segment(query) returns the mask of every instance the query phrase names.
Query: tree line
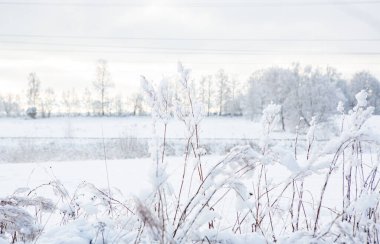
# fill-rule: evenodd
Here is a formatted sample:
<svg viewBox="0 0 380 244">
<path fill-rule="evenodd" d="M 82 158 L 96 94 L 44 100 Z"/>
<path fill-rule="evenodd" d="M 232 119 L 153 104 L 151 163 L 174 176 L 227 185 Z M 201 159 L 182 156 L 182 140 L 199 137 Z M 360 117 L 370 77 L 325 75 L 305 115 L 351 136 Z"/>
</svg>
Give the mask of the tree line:
<svg viewBox="0 0 380 244">
<path fill-rule="evenodd" d="M 248 82 L 247 92 L 244 97 L 244 113 L 249 116 L 253 116 L 261 112 L 268 104 L 273 103 L 281 105 L 280 118 L 283 131 L 286 127 L 293 128 L 298 124 L 302 123 L 308 126 L 313 118 L 319 121 L 324 121 L 332 115 L 338 113 L 337 108 L 338 103 L 341 102 L 347 112 L 355 106 L 355 95 L 362 90 L 366 90 L 369 95 L 369 105 L 375 107 L 374 114 L 380 114 L 380 84 L 378 79 L 373 75 L 367 71 L 361 71 L 356 73 L 349 79 L 343 79 L 342 75 L 335 69 L 330 67 L 324 68 L 314 68 L 310 66 L 303 67 L 298 64 L 294 64 L 289 68 L 285 68 L 273 67 L 257 71 L 252 74 Z"/>
<path fill-rule="evenodd" d="M 143 107 L 143 98 L 141 93 L 137 92 L 130 95 L 126 98 L 120 94 L 112 95 L 112 91 L 115 87 L 111 79 L 111 75 L 109 71 L 107 60 L 98 60 L 96 65 L 95 78 L 90 86 L 81 91 L 73 88 L 58 93 L 52 87 L 43 88 L 43 83 L 35 72 L 28 74 L 27 85 L 25 95 L 21 94 L 10 94 L 0 95 L 0 115 L 3 117 L 13 117 L 28 116 L 32 118 L 48 118 L 54 116 L 112 116 L 135 115 L 147 114 Z"/>
<path fill-rule="evenodd" d="M 336 69 L 331 67 L 319 68 L 297 64 L 293 64 L 289 67 L 271 67 L 254 71 L 247 81 L 238 80 L 221 69 L 215 75 L 205 75 L 198 79 L 191 80 L 191 88 L 199 102 L 203 104 L 204 112 L 207 116 L 246 116 L 250 118 L 256 118 L 267 105 L 273 103 L 281 105 L 280 117 L 282 129 L 300 124 L 300 117 L 303 124 L 310 125 L 311 118 L 316 116 L 320 120 L 325 120 L 330 116 L 337 113 L 336 108 L 338 102 L 342 101 L 347 110 L 354 106 L 355 94 L 364 89 L 369 93 L 369 105 L 375 106 L 375 114 L 380 114 L 380 81 L 368 71 L 357 72 L 349 79 L 344 79 Z M 127 96 L 111 94 L 115 86 L 112 81 L 107 62 L 103 60 L 99 60 L 96 65 L 95 78 L 90 87 L 79 92 L 74 88 L 58 93 L 52 88 L 43 89 L 42 83 L 36 73 L 29 74 L 26 92 L 25 96 L 18 94 L 7 94 L 0 96 L 0 112 L 3 117 L 13 117 L 29 115 L 31 117 L 72 116 L 111 116 L 144 115 L 149 113 L 141 92 L 136 92 Z M 171 98 L 173 103 L 181 93 L 174 78 L 166 78 L 168 82 L 167 88 L 173 94 Z"/>
</svg>

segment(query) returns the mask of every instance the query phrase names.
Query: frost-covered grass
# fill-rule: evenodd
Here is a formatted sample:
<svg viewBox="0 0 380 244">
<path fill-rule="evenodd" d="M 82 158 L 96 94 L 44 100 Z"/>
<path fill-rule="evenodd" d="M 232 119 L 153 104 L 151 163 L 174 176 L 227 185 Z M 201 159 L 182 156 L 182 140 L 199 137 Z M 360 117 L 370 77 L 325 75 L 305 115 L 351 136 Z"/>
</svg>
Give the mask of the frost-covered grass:
<svg viewBox="0 0 380 244">
<path fill-rule="evenodd" d="M 107 180 L 104 161 L 97 160 L 95 161 L 54 162 L 38 163 L 8 163 L 0 164 L 0 196 L 8 196 L 13 195 L 16 189 L 28 188 L 30 190 L 47 183 L 58 181 L 66 188 L 71 197 L 79 186 L 85 182 L 92 183 L 100 189 L 107 189 Z M 113 160 L 107 162 L 110 179 L 110 184 L 113 189 L 119 189 L 122 194 L 117 193 L 119 199 L 124 201 L 132 206 L 132 202 L 137 198 L 142 198 L 152 191 L 153 186 L 152 177 L 152 163 L 150 158 L 143 159 Z M 61 212 L 65 207 L 65 201 L 60 201 L 56 206 L 58 210 L 51 218 L 42 220 L 42 225 L 47 224 L 42 235 L 37 243 L 62 243 L 63 239 L 67 243 L 85 243 L 95 236 L 96 224 L 100 221 L 104 221 L 104 216 L 86 216 L 85 212 L 93 210 L 82 201 L 84 210 L 80 218 L 66 227 L 61 224 L 62 216 Z M 235 195 L 231 194 L 221 206 L 223 213 L 223 218 L 216 221 L 215 228 L 221 232 L 221 236 L 228 235 L 221 230 L 229 227 L 236 217 L 235 209 L 240 206 Z M 170 176 L 170 181 L 179 183 L 182 166 L 179 162 L 183 161 L 183 157 L 167 157 L 168 169 Z M 280 182 L 290 176 L 291 172 L 281 165 L 270 166 L 268 177 L 270 181 Z M 310 195 L 305 198 L 310 199 L 317 198 L 319 188 L 324 178 L 316 175 L 305 180 L 305 188 L 309 190 Z M 52 190 L 51 186 L 40 187 L 36 194 L 53 199 L 59 199 Z M 326 195 L 326 203 L 331 206 L 337 203 L 339 198 L 331 187 Z M 223 157 L 217 156 L 205 156 L 205 168 L 216 164 Z M 331 184 L 339 184 L 339 175 L 335 175 Z M 248 244 L 251 237 L 249 235 L 243 238 Z M 292 197 L 290 195 L 285 195 L 284 199 Z M 79 233 L 84 228 L 88 231 Z"/>
</svg>

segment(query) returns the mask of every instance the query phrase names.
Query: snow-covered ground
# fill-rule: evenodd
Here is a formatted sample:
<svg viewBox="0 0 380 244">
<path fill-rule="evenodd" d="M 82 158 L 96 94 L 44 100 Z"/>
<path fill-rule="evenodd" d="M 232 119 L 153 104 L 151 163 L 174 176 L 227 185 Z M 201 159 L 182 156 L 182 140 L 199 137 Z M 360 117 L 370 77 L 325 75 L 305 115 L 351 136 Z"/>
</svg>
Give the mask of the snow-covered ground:
<svg viewBox="0 0 380 244">
<path fill-rule="evenodd" d="M 75 117 L 71 118 L 54 118 L 33 120 L 17 118 L 0 118 L 0 162 L 35 162 L 81 160 L 94 160 L 104 158 L 104 148 L 109 159 L 120 159 L 149 157 L 148 145 L 152 134 L 152 121 L 150 117 L 126 117 L 122 118 L 112 117 L 101 118 L 97 117 Z M 217 117 L 203 118 L 200 131 L 201 144 L 207 149 L 209 154 L 225 155 L 235 145 L 244 145 L 250 143 L 257 143 L 262 134 L 262 126 L 258 121 L 254 121 L 243 118 Z M 168 146 L 167 155 L 178 156 L 182 155 L 185 147 L 185 129 L 181 121 L 171 120 L 168 126 Z M 338 130 L 338 122 L 317 126 L 317 139 L 325 140 L 332 137 L 334 131 Z M 283 132 L 276 129 L 272 134 L 272 138 L 280 140 L 286 146 L 294 146 L 295 133 L 289 132 Z M 374 131 L 380 131 L 380 116 L 373 116 L 368 122 L 368 126 Z M 305 134 L 300 134 L 299 141 L 305 141 Z M 162 131 L 162 125 L 158 124 L 157 131 Z"/>
<path fill-rule="evenodd" d="M 108 143 L 116 138 L 129 137 L 149 141 L 152 131 L 150 118 L 56 118 L 40 120 L 6 119 L 0 120 L 0 124 L 3 146 L 7 151 L 13 147 L 19 147 L 21 153 L 25 154 L 21 163 L 0 162 L 0 197 L 11 196 L 17 188 L 30 190 L 53 181 L 60 182 L 68 191 L 70 196 L 74 195 L 80 185 L 87 181 L 100 189 L 105 189 L 109 186 L 113 189 L 119 189 L 124 200 L 134 202 L 137 198 L 144 202 L 148 195 L 156 191 L 158 177 L 154 160 L 148 157 L 116 160 L 108 158 L 107 160 L 91 160 L 91 150 L 82 155 L 86 160 L 71 160 L 69 154 L 84 151 L 88 148 L 85 141 L 104 137 L 109 142 L 101 144 L 96 149 L 100 159 L 105 151 L 110 151 L 115 145 Z M 294 208 L 289 204 L 298 202 L 292 198 L 292 187 L 300 187 L 300 182 L 295 177 L 296 171 L 312 161 L 307 158 L 305 148 L 307 142 L 303 140 L 299 141 L 299 151 L 295 168 L 288 165 L 289 155 L 294 156 L 292 145 L 285 145 L 275 140 L 280 147 L 273 147 L 274 152 L 279 149 L 279 155 L 275 154 L 269 157 L 273 162 L 265 164 L 265 181 L 274 189 L 269 189 L 272 198 L 279 196 L 279 200 L 274 200 L 273 205 L 279 208 L 277 218 L 283 220 L 275 224 L 275 230 L 281 233 L 281 228 L 291 228 L 283 224 L 293 219 L 289 210 Z M 240 118 L 205 118 L 202 124 L 202 138 L 214 139 L 218 145 L 221 138 L 228 141 L 260 138 L 262 134 L 260 123 Z M 319 157 L 311 171 L 305 170 L 305 177 L 303 181 L 304 193 L 302 201 L 305 217 L 315 218 L 322 186 L 329 166 L 335 152 L 326 152 L 325 156 Z M 342 211 L 342 194 L 336 194 L 343 186 L 341 171 L 339 167 L 332 172 L 322 204 L 320 225 L 328 226 L 336 211 Z M 75 220 L 65 227 L 61 226 L 63 219 L 57 211 L 52 218 L 46 216 L 41 223 L 46 223 L 40 239 L 41 243 L 60 243 L 54 234 L 60 232 L 72 235 L 65 243 L 73 243 L 73 240 L 81 239 L 75 243 L 88 243 L 88 238 L 75 233 L 75 229 L 81 226 Z M 219 205 L 218 196 L 214 200 L 216 211 L 224 215 L 219 222 L 217 216 L 215 223 L 217 231 L 231 229 L 237 214 L 242 208 L 238 187 L 232 180 L 232 189 L 237 190 L 236 194 L 231 191 Z M 183 168 L 186 160 L 184 156 L 168 155 L 165 159 L 167 165 L 165 182 L 170 183 L 174 194 L 179 195 Z M 54 146 L 58 137 L 80 138 L 76 143 L 60 144 L 62 153 L 67 159 L 60 162 L 49 160 L 49 157 L 36 163 L 31 154 L 41 153 L 40 149 L 46 149 L 45 154 Z M 258 166 L 252 176 L 245 176 L 244 183 L 251 197 L 245 200 L 246 204 L 255 204 L 256 190 L 261 187 L 256 185 L 261 174 Z M 205 173 L 224 158 L 227 152 L 218 154 L 207 152 L 201 159 Z M 180 122 L 171 121 L 169 125 L 168 136 L 172 138 L 183 138 L 185 129 Z M 87 210 L 84 204 L 79 210 L 86 212 L 79 217 L 86 221 L 85 226 L 93 232 L 95 223 L 106 220 L 96 215 L 94 219 L 87 218 L 86 210 L 90 216 L 93 207 Z M 374 152 L 376 148 L 368 148 L 363 143 L 361 156 L 366 165 L 376 165 L 376 160 L 370 152 Z M 367 124 L 368 130 L 378 133 L 380 126 L 380 116 L 373 116 Z M 295 134 L 276 131 L 271 138 L 293 141 Z M 36 147 L 35 143 L 24 137 L 47 137 L 51 141 Z M 36 191 L 38 195 L 55 199 L 52 191 L 44 187 Z M 186 181 L 183 189 L 190 189 L 184 195 L 189 196 L 199 182 Z M 194 169 L 192 173 L 196 172 L 197 162 L 193 157 L 186 166 Z M 142 149 L 133 144 L 124 145 L 132 150 L 127 153 Z M 321 149 L 318 144 L 314 144 L 313 150 L 316 154 Z M 61 200 L 58 209 L 62 211 L 66 206 Z M 237 170 L 232 166 L 227 165 L 225 170 Z M 14 143 L 14 140 L 25 141 L 25 144 Z M 216 185 L 219 181 L 217 177 L 211 181 Z M 318 163 L 323 164 L 323 169 L 319 170 Z M 276 156 L 281 156 L 282 160 L 277 161 Z M 262 186 L 261 191 L 269 190 Z M 193 179 L 189 172 L 186 176 Z M 218 193 L 222 197 L 223 189 Z M 362 173 L 369 173 L 366 169 Z M 71 150 L 65 148 L 71 146 Z M 74 147 L 77 151 L 71 151 Z M 302 135 L 303 139 L 308 136 Z M 261 154 L 259 149 L 259 160 Z"/>
<path fill-rule="evenodd" d="M 0 119 L 0 162 L 34 162 L 103 159 L 105 148 L 108 159 L 119 159 L 149 157 L 148 145 L 152 134 L 152 119 L 148 117 L 126 117 L 122 118 L 112 117 L 101 118 L 97 117 L 75 117 L 71 118 L 60 118 L 38 119 L 34 120 L 17 118 L 9 118 Z M 209 153 L 215 153 L 221 155 L 225 154 L 234 146 L 250 143 L 246 140 L 257 140 L 262 135 L 260 123 L 242 118 L 217 118 L 205 118 L 202 122 L 200 135 L 202 139 L 201 143 L 208 149 Z M 182 155 L 185 147 L 185 129 L 182 122 L 175 120 L 169 121 L 167 138 L 170 149 L 166 151 L 169 155 Z M 274 132 L 274 137 L 281 139 L 293 139 L 294 135 L 290 133 Z M 158 124 L 157 131 L 162 131 L 162 125 Z"/>
<path fill-rule="evenodd" d="M 0 195 L 3 196 L 13 194 L 14 190 L 20 187 L 28 187 L 32 188 L 45 183 L 58 179 L 71 191 L 83 181 L 91 182 L 102 188 L 107 187 L 107 180 L 104 161 L 98 160 L 93 161 L 71 161 L 55 163 L 54 162 L 38 163 L 17 163 L 19 164 L 6 163 L 0 164 Z M 151 172 L 152 164 L 149 159 L 118 160 L 108 161 L 108 168 L 112 186 L 117 187 L 127 194 L 139 194 L 142 189 L 149 186 L 149 173 Z"/>
<path fill-rule="evenodd" d="M 24 188 L 33 189 L 41 185 L 54 181 L 59 181 L 68 190 L 70 194 L 74 194 L 78 186 L 85 181 L 93 184 L 100 189 L 107 189 L 108 186 L 105 162 L 100 160 L 93 161 L 71 161 L 55 163 L 54 162 L 36 163 L 6 163 L 0 164 L 0 196 L 7 196 L 13 194 L 16 189 Z M 114 160 L 107 161 L 107 165 L 111 188 L 116 188 L 121 191 L 123 198 L 129 200 L 139 199 L 144 200 L 147 194 L 151 192 L 153 187 L 152 176 L 154 172 L 154 164 L 150 158 L 140 159 Z M 169 178 L 168 180 L 172 185 L 175 192 L 179 191 L 181 171 L 183 167 L 183 157 L 167 157 Z M 324 179 L 323 175 L 309 176 L 305 181 L 305 189 L 307 189 L 304 199 L 305 203 L 316 204 L 316 200 L 320 192 L 320 187 Z M 227 226 L 234 221 L 237 205 L 238 204 L 233 194 L 229 196 L 230 200 L 225 202 L 222 207 L 224 210 L 223 222 L 219 223 L 220 227 Z M 324 203 L 329 207 L 338 209 L 339 200 L 341 196 L 337 196 L 334 190 L 336 186 L 340 185 L 339 176 L 335 174 L 330 181 L 328 190 L 326 194 Z M 278 183 L 286 180 L 291 173 L 284 167 L 278 165 L 268 168 L 268 181 Z M 60 216 L 55 216 L 55 219 L 46 220 L 47 225 L 45 231 L 47 233 L 57 226 L 60 220 Z M 206 156 L 203 161 L 211 166 L 220 161 L 224 157 L 218 156 Z M 53 197 L 51 190 L 47 187 L 38 192 L 46 197 Z M 287 194 L 282 199 L 285 204 L 290 201 L 291 195 Z M 248 187 L 252 192 L 255 190 Z"/>
<path fill-rule="evenodd" d="M 15 189 L 25 187 L 33 188 L 51 181 L 58 180 L 70 191 L 74 191 L 77 186 L 84 181 L 93 183 L 100 188 L 107 188 L 107 178 L 105 161 L 100 160 L 94 160 L 90 161 L 77 161 L 55 162 L 33 163 L 4 163 L 0 164 L 0 196 L 6 196 L 14 193 Z M 144 158 L 142 159 L 136 159 L 114 160 L 107 161 L 107 165 L 111 186 L 121 190 L 125 196 L 132 197 L 142 195 L 152 187 L 152 175 L 155 167 L 151 158 Z M 168 157 L 168 170 L 171 174 L 169 181 L 174 182 L 179 182 L 180 172 L 183 167 L 183 157 Z M 268 175 L 269 179 L 275 179 L 275 183 L 287 178 L 291 174 L 286 168 L 277 166 L 271 168 Z M 306 179 L 307 189 L 310 189 L 310 194 L 318 195 L 320 190 L 320 184 L 324 179 L 323 175 L 316 175 Z M 218 156 L 208 156 L 203 160 L 210 165 L 214 165 L 224 157 Z M 336 196 L 333 191 L 328 194 L 326 199 L 335 200 L 341 197 Z M 338 176 L 332 180 L 331 185 L 338 184 Z"/>
<path fill-rule="evenodd" d="M 30 119 L 18 118 L 0 118 L 0 138 L 7 137 L 73 137 L 78 138 L 82 137 L 103 138 L 133 137 L 142 138 L 150 138 L 152 134 L 152 119 L 149 117 L 71 117 L 67 118 Z M 256 120 L 251 120 L 241 117 L 207 117 L 202 120 L 201 127 L 201 137 L 206 138 L 247 139 L 260 138 L 262 134 L 262 125 Z M 177 120 L 171 120 L 168 125 L 167 138 L 185 138 L 185 129 L 183 123 Z M 374 130 L 380 131 L 380 116 L 372 116 L 366 124 Z M 294 138 L 292 133 L 276 130 L 272 133 L 274 138 Z M 160 131 L 160 126 L 156 129 Z"/>
<path fill-rule="evenodd" d="M 125 137 L 127 136 L 141 138 L 150 138 L 152 135 L 152 119 L 149 117 L 74 117 L 70 118 L 58 118 L 40 119 L 4 118 L 0 119 L 0 138 L 3 137 L 91 137 L 100 138 Z M 244 118 L 216 117 L 204 118 L 201 125 L 201 138 L 237 138 L 242 139 L 259 138 L 261 135 L 261 124 Z M 185 135 L 185 129 L 182 122 L 177 120 L 171 120 L 168 126 L 167 138 L 183 138 Z M 274 134 L 280 138 L 287 138 L 289 134 L 274 132 Z M 161 131 L 159 127 L 157 131 Z"/>
</svg>

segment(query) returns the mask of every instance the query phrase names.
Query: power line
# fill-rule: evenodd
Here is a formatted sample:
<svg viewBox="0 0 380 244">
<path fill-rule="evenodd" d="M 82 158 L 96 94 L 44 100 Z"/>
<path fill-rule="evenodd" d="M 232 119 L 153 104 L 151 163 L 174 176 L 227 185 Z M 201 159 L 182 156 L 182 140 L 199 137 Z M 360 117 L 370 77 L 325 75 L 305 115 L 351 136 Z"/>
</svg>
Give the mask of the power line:
<svg viewBox="0 0 380 244">
<path fill-rule="evenodd" d="M 214 52 L 251 52 L 255 50 L 243 49 L 216 49 L 208 48 L 204 49 L 200 48 L 182 48 L 162 47 L 158 47 L 136 46 L 113 45 L 103 45 L 83 44 L 63 43 L 41 42 L 19 41 L 1 41 L 0 39 L 0 44 L 14 44 L 19 45 L 17 44 L 34 45 L 53 46 L 64 47 L 87 48 L 100 48 L 123 49 L 140 49 L 147 50 L 170 51 L 193 51 L 200 52 L 204 51 L 209 52 L 209 51 Z"/>
<path fill-rule="evenodd" d="M 135 3 L 127 2 L 71 2 L 67 1 L 65 2 L 43 1 L 0 1 L 0 5 L 23 6 L 51 6 L 58 7 L 62 6 L 79 7 L 123 7 L 121 6 L 130 7 L 146 7 L 150 6 L 165 7 L 197 7 L 195 8 L 204 7 L 237 7 L 241 8 L 248 7 L 271 7 L 294 6 L 323 6 L 346 5 L 361 5 L 380 4 L 380 1 L 374 0 L 359 1 L 355 0 L 349 1 L 238 1 L 234 2 L 230 1 L 212 2 L 188 2 L 177 4 L 179 3 L 167 3 L 153 4 L 149 2 L 142 3 L 133 2 Z"/>
<path fill-rule="evenodd" d="M 252 61 L 243 62 L 239 61 L 222 61 L 214 62 L 200 61 L 180 60 L 184 63 L 194 65 L 226 65 L 230 66 L 235 65 L 267 65 L 272 66 L 281 65 L 285 65 L 287 66 L 298 60 L 292 61 L 287 61 L 289 62 L 283 61 L 280 62 L 276 61 L 260 61 L 256 62 Z M 179 59 L 167 60 L 160 60 L 153 61 L 155 60 L 123 60 L 118 62 L 125 64 L 170 64 L 177 65 Z M 380 62 L 345 62 L 337 61 L 332 62 L 332 61 L 327 62 L 327 61 L 323 62 L 317 61 L 319 62 L 314 62 L 318 65 L 380 65 Z M 75 70 L 76 74 L 77 73 L 82 71 Z M 87 70 L 82 72 L 87 73 Z M 124 72 L 129 72 L 128 70 Z"/>
<path fill-rule="evenodd" d="M 286 52 L 282 51 L 274 51 L 260 50 L 256 51 L 252 50 L 239 50 L 235 51 L 231 50 L 206 50 L 208 49 L 200 50 L 161 50 L 143 51 L 121 50 L 90 50 L 58 49 L 41 49 L 19 48 L 1 48 L 0 46 L 0 51 L 23 52 L 21 51 L 34 52 L 49 52 L 58 53 L 62 52 L 77 53 L 105 53 L 122 54 L 126 53 L 131 54 L 155 54 L 176 55 L 180 54 L 201 55 L 223 55 L 262 56 L 275 56 L 279 55 L 290 56 L 350 56 L 380 56 L 380 52 L 347 52 L 331 51 L 327 52 L 317 51 L 306 51 L 301 52 L 291 51 Z"/>
<path fill-rule="evenodd" d="M 66 43 L 46 42 L 24 41 L 4 41 L 0 40 L 0 44 L 2 43 L 14 45 L 24 44 L 25 45 L 32 45 L 60 47 L 71 47 L 75 49 L 54 49 L 38 48 L 40 49 L 32 48 L 18 48 L 6 47 L 1 49 L 4 51 L 25 51 L 48 52 L 70 52 L 93 53 L 130 53 L 139 54 L 150 53 L 187 54 L 226 54 L 249 55 L 350 55 L 354 56 L 361 55 L 372 56 L 380 54 L 380 52 L 345 52 L 339 51 L 303 50 L 275 50 L 277 51 L 269 50 L 233 49 L 195 48 L 181 48 L 163 47 L 135 46 L 113 45 L 102 45 Z M 98 50 L 88 50 L 88 48 L 94 48 Z M 105 50 L 99 50 L 99 48 L 108 48 Z"/>
<path fill-rule="evenodd" d="M 221 42 L 225 41 L 242 42 L 380 42 L 380 38 L 335 38 L 337 39 L 329 38 L 222 38 L 224 37 L 216 38 L 202 37 L 198 38 L 186 37 L 150 37 L 116 36 L 92 36 L 70 35 L 51 35 L 29 34 L 0 34 L 0 37 L 7 38 L 23 38 L 34 39 L 38 38 L 43 39 L 81 39 L 86 40 L 90 39 L 97 40 L 134 40 L 157 41 L 217 41 Z"/>
</svg>

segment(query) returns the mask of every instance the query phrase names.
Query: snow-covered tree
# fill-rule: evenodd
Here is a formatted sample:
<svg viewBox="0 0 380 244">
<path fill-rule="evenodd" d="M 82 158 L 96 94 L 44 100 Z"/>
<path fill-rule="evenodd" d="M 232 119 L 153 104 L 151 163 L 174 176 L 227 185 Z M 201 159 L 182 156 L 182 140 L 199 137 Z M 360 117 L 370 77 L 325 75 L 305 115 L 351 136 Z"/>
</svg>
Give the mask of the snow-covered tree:
<svg viewBox="0 0 380 244">
<path fill-rule="evenodd" d="M 299 111 L 299 116 L 301 116 L 309 127 L 311 119 L 315 116 L 317 116 L 319 120 L 324 120 L 330 115 L 336 112 L 336 105 L 339 101 L 344 99 L 336 87 L 336 82 L 340 79 L 340 75 L 335 71 L 328 68 L 326 70 L 314 69 L 310 66 L 307 66 L 302 69 L 300 68 L 295 70 L 297 77 L 300 77 L 298 89 L 298 99 L 297 103 Z"/>
<path fill-rule="evenodd" d="M 257 71 L 252 74 L 248 82 L 248 86 L 244 106 L 245 114 L 251 117 L 257 116 L 269 104 L 273 102 L 281 105 L 280 118 L 283 130 L 285 128 L 285 113 L 296 110 L 296 103 L 297 95 L 296 91 L 298 87 L 298 83 L 296 77 L 291 70 L 277 67 L 272 67 L 267 69 Z"/>
<path fill-rule="evenodd" d="M 351 109 L 354 105 L 356 100 L 355 99 L 355 95 L 362 90 L 366 90 L 368 93 L 368 99 L 369 105 L 375 107 L 375 114 L 380 114 L 380 81 L 374 76 L 370 73 L 366 71 L 362 71 L 353 75 L 353 76 L 349 83 L 349 106 Z"/>
<path fill-rule="evenodd" d="M 325 119 L 330 115 L 336 112 L 335 106 L 339 100 L 344 100 L 344 95 L 337 87 L 338 82 L 341 81 L 340 76 L 335 70 L 328 68 L 326 70 L 314 69 L 311 66 L 301 67 L 297 63 L 291 68 L 285 68 L 273 67 L 255 72 L 250 78 L 246 96 L 244 109 L 246 114 L 250 116 L 256 114 L 266 106 L 272 102 L 282 105 L 280 113 L 281 126 L 284 131 L 286 122 L 292 130 L 297 125 L 300 118 L 309 126 L 312 117 L 316 116 L 321 120 Z"/>
</svg>

